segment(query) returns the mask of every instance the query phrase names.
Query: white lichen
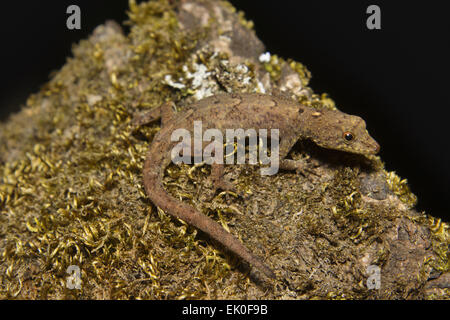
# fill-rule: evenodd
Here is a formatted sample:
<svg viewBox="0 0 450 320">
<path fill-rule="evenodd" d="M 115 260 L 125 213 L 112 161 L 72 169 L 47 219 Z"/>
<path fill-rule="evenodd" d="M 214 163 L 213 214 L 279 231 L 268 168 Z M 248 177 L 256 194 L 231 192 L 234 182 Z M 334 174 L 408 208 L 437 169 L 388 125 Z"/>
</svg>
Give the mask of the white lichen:
<svg viewBox="0 0 450 320">
<path fill-rule="evenodd" d="M 186 79 L 191 80 L 191 88 L 195 90 L 194 97 L 198 100 L 202 99 L 209 96 L 213 95 L 216 90 L 217 86 L 216 80 L 211 79 L 212 72 L 210 72 L 206 66 L 202 64 L 193 63 L 191 68 L 195 71 L 192 73 L 186 65 L 182 69 L 185 74 Z"/>
<path fill-rule="evenodd" d="M 187 66 L 183 66 L 183 71 L 185 72 L 187 80 L 188 79 L 192 79 L 192 88 L 195 89 L 200 87 L 203 83 L 211 74 L 212 73 L 208 71 L 208 69 L 205 65 L 201 64 L 193 63 L 194 73 L 190 72 Z"/>
<path fill-rule="evenodd" d="M 262 63 L 266 63 L 270 62 L 271 56 L 270 52 L 266 52 L 262 54 L 259 57 L 259 61 Z"/>
<path fill-rule="evenodd" d="M 178 83 L 173 81 L 171 75 L 166 75 L 164 78 L 165 83 L 170 86 L 177 89 L 184 89 L 186 86 L 182 83 Z"/>
<path fill-rule="evenodd" d="M 257 92 L 264 94 L 266 93 L 266 90 L 263 85 L 261 81 L 257 81 L 256 93 Z"/>
</svg>

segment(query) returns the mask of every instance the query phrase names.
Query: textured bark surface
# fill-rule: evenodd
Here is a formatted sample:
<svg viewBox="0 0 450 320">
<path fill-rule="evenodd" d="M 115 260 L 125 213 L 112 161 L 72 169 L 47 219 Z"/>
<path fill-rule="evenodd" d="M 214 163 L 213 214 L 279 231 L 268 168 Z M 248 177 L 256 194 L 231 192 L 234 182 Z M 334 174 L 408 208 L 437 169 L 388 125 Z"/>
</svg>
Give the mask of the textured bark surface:
<svg viewBox="0 0 450 320">
<path fill-rule="evenodd" d="M 414 211 L 415 199 L 404 180 L 385 170 L 379 157 L 366 158 L 322 149 L 307 141 L 297 144 L 290 156 L 304 161 L 305 166 L 317 173 L 308 176 L 284 171 L 274 176 L 260 176 L 258 166 L 227 166 L 226 174 L 246 197 L 240 198 L 228 193 L 219 194 L 211 200 L 208 166 L 169 166 L 164 181 L 166 188 L 181 201 L 186 201 L 225 226 L 274 270 L 278 279 L 269 283 L 263 282 L 242 263 L 204 235 L 154 207 L 143 191 L 142 166 L 146 151 L 159 125 L 147 126 L 134 133 L 130 124 L 134 114 L 172 100 L 182 109 L 194 101 L 217 92 L 261 92 L 284 95 L 315 108 L 336 108 L 334 101 L 323 94 L 316 94 L 308 85 L 310 74 L 301 63 L 267 54 L 248 21 L 227 2 L 206 0 L 166 1 L 160 0 L 137 5 L 131 0 L 129 12 L 131 31 L 125 35 L 118 23 L 108 22 L 94 30 L 92 36 L 76 45 L 68 61 L 39 92 L 31 96 L 22 110 L 0 126 L 0 298 L 59 298 L 233 299 L 444 299 L 449 298 L 449 226 L 434 217 Z M 77 265 L 81 271 L 81 289 L 67 289 L 67 267 Z M 380 268 L 379 289 L 370 289 L 367 285 L 376 275 L 369 272 Z"/>
</svg>

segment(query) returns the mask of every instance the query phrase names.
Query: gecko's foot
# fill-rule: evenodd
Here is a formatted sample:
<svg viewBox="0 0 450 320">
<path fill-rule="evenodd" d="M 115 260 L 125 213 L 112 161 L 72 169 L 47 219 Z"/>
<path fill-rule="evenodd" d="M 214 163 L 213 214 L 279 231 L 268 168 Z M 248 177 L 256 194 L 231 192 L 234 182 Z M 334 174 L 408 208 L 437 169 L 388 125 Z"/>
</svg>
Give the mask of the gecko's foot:
<svg viewBox="0 0 450 320">
<path fill-rule="evenodd" d="M 280 161 L 280 169 L 292 171 L 296 171 L 296 173 L 301 174 L 305 177 L 307 177 L 312 174 L 312 175 L 319 176 L 316 172 L 305 167 L 304 163 L 300 161 L 288 159 L 284 159 Z"/>
<path fill-rule="evenodd" d="M 222 179 L 214 181 L 213 182 L 213 189 L 215 193 L 218 190 L 228 191 L 232 192 L 237 193 L 237 191 L 235 185 L 229 181 L 222 178 Z"/>
<path fill-rule="evenodd" d="M 241 192 L 237 190 L 236 185 L 227 179 L 225 179 L 222 175 L 221 177 L 217 177 L 211 176 L 210 179 L 212 186 L 212 192 L 210 198 L 210 200 L 214 199 L 214 198 L 218 193 L 220 191 L 229 192 L 241 198 L 244 198 L 244 194 Z"/>
<path fill-rule="evenodd" d="M 228 180 L 224 178 L 224 169 L 223 165 L 219 165 L 215 164 L 216 165 L 212 165 L 212 169 L 210 179 L 212 183 L 213 191 L 212 197 L 214 197 L 216 194 L 218 190 L 227 191 L 234 193 L 242 197 L 242 195 L 237 191 L 236 187 L 233 183 Z"/>
<path fill-rule="evenodd" d="M 237 191 L 236 187 L 233 183 L 228 180 L 227 180 L 222 177 L 218 178 L 219 179 L 211 177 L 213 190 L 212 193 L 212 198 L 216 195 L 219 190 L 224 191 L 228 191 L 237 194 L 238 196 L 242 196 L 240 192 L 238 191 Z"/>
<path fill-rule="evenodd" d="M 136 112 L 133 116 L 131 122 L 131 126 L 133 130 L 134 131 L 156 119 L 153 109 L 152 111 L 148 111 L 143 113 L 140 113 Z"/>
</svg>

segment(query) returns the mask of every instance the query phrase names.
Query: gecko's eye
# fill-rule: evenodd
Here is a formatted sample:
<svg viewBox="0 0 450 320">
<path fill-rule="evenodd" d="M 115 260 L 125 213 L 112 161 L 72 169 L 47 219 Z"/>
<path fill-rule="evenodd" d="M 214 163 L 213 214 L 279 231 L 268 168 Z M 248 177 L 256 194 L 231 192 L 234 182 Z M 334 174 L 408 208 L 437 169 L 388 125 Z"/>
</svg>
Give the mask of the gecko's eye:
<svg viewBox="0 0 450 320">
<path fill-rule="evenodd" d="M 344 132 L 343 136 L 345 140 L 350 141 L 352 141 L 354 139 L 354 135 L 350 132 Z"/>
</svg>

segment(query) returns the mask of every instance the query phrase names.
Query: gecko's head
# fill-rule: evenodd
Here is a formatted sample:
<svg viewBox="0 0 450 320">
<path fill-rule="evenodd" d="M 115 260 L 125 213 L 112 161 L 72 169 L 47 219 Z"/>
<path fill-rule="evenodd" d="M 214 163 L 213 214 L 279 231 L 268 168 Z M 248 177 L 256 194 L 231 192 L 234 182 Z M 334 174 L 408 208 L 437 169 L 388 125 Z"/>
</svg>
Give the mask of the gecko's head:
<svg viewBox="0 0 450 320">
<path fill-rule="evenodd" d="M 311 133 L 311 139 L 318 145 L 325 148 L 366 155 L 371 154 L 375 154 L 379 152 L 380 148 L 379 144 L 370 136 L 366 128 L 366 125 L 364 120 L 357 116 L 350 115 L 337 111 L 331 111 L 326 110 L 313 113 L 310 120 L 315 123 L 318 129 Z"/>
</svg>

